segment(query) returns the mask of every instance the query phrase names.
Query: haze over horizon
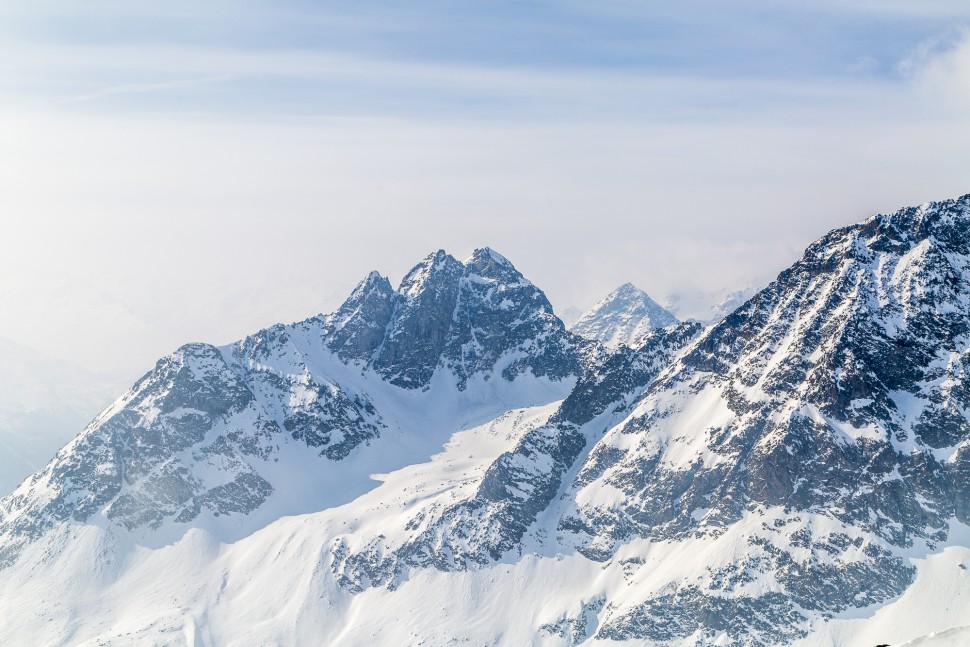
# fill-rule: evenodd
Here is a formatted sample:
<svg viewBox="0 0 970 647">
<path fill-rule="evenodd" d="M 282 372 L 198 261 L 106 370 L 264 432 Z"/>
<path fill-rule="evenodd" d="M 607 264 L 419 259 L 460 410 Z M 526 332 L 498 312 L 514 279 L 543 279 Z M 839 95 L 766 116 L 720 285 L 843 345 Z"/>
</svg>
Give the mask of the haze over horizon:
<svg viewBox="0 0 970 647">
<path fill-rule="evenodd" d="M 404 10 L 389 3 L 211 3 L 184 9 L 156 3 L 95 2 L 79 6 L 60 1 L 0 6 L 0 206 L 6 233 L 0 260 L 0 335 L 92 370 L 140 375 L 159 357 L 187 341 L 227 342 L 267 325 L 334 309 L 364 274 L 375 268 L 396 282 L 419 258 L 440 247 L 463 259 L 474 247 L 493 246 L 547 293 L 557 309 L 589 306 L 628 280 L 662 301 L 677 294 L 701 308 L 704 296 L 767 282 L 822 233 L 872 214 L 969 193 L 970 7 L 958 2 L 820 3 L 780 7 L 753 0 L 711 7 L 694 1 L 674 8 L 626 3 L 504 3 L 470 7 L 424 1 Z"/>
</svg>

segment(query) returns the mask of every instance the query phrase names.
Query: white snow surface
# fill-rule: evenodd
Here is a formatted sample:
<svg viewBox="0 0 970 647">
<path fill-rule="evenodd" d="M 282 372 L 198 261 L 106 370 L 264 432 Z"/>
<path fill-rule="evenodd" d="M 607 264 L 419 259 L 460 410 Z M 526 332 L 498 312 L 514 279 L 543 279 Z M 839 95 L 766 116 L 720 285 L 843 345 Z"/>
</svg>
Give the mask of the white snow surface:
<svg viewBox="0 0 970 647">
<path fill-rule="evenodd" d="M 630 283 L 626 283 L 615 290 L 583 314 L 568 327 L 571 331 L 582 336 L 599 341 L 610 348 L 615 348 L 622 344 L 631 346 L 650 330 L 676 324 L 677 318 L 653 300 L 647 293 Z"/>
<path fill-rule="evenodd" d="M 926 636 L 909 641 L 899 647 L 964 647 L 970 644 L 970 626 L 952 628 L 944 631 L 934 632 Z"/>
</svg>

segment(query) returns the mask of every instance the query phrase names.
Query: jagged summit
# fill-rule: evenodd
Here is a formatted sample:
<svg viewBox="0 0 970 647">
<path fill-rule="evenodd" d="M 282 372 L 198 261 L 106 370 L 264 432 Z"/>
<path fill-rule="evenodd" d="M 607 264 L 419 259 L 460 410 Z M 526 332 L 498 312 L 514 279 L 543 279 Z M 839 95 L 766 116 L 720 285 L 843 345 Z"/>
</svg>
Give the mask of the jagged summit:
<svg viewBox="0 0 970 647">
<path fill-rule="evenodd" d="M 489 247 L 475 249 L 471 255 L 464 263 L 469 270 L 487 278 L 503 279 L 516 282 L 531 284 L 514 266 L 507 258 Z"/>
<path fill-rule="evenodd" d="M 462 264 L 444 250 L 437 250 L 426 257 L 405 275 L 398 290 L 403 296 L 413 298 L 417 297 L 430 285 L 438 284 L 448 276 L 457 272 L 461 272 Z"/>
<path fill-rule="evenodd" d="M 882 215 L 826 234 L 771 283 L 714 326 L 687 322 L 649 330 L 633 344 L 611 350 L 565 331 L 542 292 L 485 249 L 463 263 L 439 251 L 419 263 L 396 290 L 380 274 L 367 277 L 336 313 L 263 330 L 229 346 L 189 345 L 164 359 L 0 507 L 0 632 L 33 644 L 171 642 L 338 644 L 433 643 L 587 645 L 616 644 L 770 646 L 896 642 L 965 623 L 970 559 L 970 196 Z"/>
<path fill-rule="evenodd" d="M 380 283 L 389 283 L 388 279 L 381 274 L 377 270 L 372 270 L 359 285 L 359 288 L 365 286 L 369 287 L 375 284 Z"/>
<path fill-rule="evenodd" d="M 463 391 L 483 389 L 504 406 L 518 406 L 564 395 L 581 373 L 578 351 L 543 294 L 502 257 L 491 250 L 478 250 L 466 265 L 439 249 L 425 258 L 406 274 L 397 291 L 379 272 L 369 272 L 335 313 L 288 325 L 275 325 L 228 346 L 190 343 L 167 356 L 38 473 L 0 504 L 0 565 L 48 529 L 69 520 L 85 522 L 92 518 L 130 529 L 194 523 L 196 519 L 250 514 L 263 507 L 286 480 L 304 478 L 298 473 L 281 476 L 273 465 L 290 460 L 340 461 L 378 439 L 392 426 L 416 424 L 385 412 L 386 402 L 402 398 L 394 389 L 423 393 L 431 415 L 464 397 L 486 399 Z M 510 384 L 506 396 L 496 381 Z"/>
<path fill-rule="evenodd" d="M 365 279 L 361 281 L 348 298 L 335 313 L 328 318 L 325 325 L 325 333 L 329 338 L 329 347 L 343 360 L 352 361 L 371 356 L 384 339 L 385 331 L 393 311 L 393 301 L 395 293 L 388 279 L 376 272 L 371 272 Z"/>
<path fill-rule="evenodd" d="M 502 365 L 503 377 L 510 379 L 524 371 L 558 380 L 578 374 L 578 365 L 564 329 L 544 294 L 522 275 L 507 258 L 488 248 L 479 248 L 463 264 L 442 250 L 431 253 L 406 274 L 396 292 L 387 281 L 369 276 L 328 321 L 334 332 L 329 334 L 328 346 L 347 361 L 372 368 L 393 384 L 407 388 L 425 388 L 443 365 L 456 376 L 459 389 L 464 389 L 470 377 L 487 374 L 507 356 L 509 363 Z M 539 337 L 543 340 L 541 348 L 531 343 Z"/>
<path fill-rule="evenodd" d="M 653 300 L 647 293 L 630 283 L 625 283 L 619 287 L 581 316 L 570 327 L 570 331 L 585 337 L 599 341 L 609 347 L 614 348 L 622 344 L 632 345 L 648 331 L 678 323 L 677 318 Z"/>
</svg>

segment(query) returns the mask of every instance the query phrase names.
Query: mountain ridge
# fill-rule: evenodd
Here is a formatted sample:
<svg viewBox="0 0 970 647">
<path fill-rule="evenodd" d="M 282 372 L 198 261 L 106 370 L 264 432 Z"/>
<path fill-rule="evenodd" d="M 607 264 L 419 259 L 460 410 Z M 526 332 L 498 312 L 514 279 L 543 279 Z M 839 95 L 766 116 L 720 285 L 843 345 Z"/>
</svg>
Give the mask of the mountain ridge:
<svg viewBox="0 0 970 647">
<path fill-rule="evenodd" d="M 410 643 L 588 644 L 823 645 L 838 640 L 908 640 L 956 625 L 969 606 L 970 575 L 970 250 L 970 195 L 873 217 L 824 235 L 769 285 L 713 326 L 687 322 L 656 329 L 615 350 L 566 332 L 542 293 L 498 254 L 483 248 L 463 264 L 441 251 L 427 256 L 395 291 L 380 274 L 369 274 L 336 313 L 269 328 L 228 346 L 191 345 L 164 359 L 42 472 L 0 503 L 0 597 L 12 610 L 0 629 L 54 643 L 65 638 L 123 644 L 133 636 L 163 642 Z M 306 487 L 280 491 L 300 470 L 321 474 L 307 505 L 284 510 L 280 503 Z M 40 571 L 78 582 L 56 597 Z M 36 525 L 44 508 L 24 504 L 33 497 L 55 505 L 43 528 Z M 33 537 L 21 542 L 10 526 L 20 518 Z M 266 514 L 254 528 L 224 530 Z M 45 630 L 44 613 L 61 623 Z M 71 457 L 91 464 L 78 473 Z"/>
<path fill-rule="evenodd" d="M 726 636 L 730 644 L 771 644 L 805 638 L 818 624 L 856 607 L 884 604 L 910 587 L 916 571 L 903 556 L 919 544 L 930 554 L 947 541 L 949 523 L 966 524 L 966 455 L 970 457 L 968 324 L 970 320 L 970 196 L 959 199 L 908 209 L 833 231 L 808 248 L 802 259 L 724 320 L 706 330 L 632 396 L 637 405 L 590 448 L 571 484 L 558 485 L 581 453 L 547 441 L 523 447 L 517 470 L 533 464 L 539 472 L 503 475 L 503 483 L 523 483 L 512 496 L 526 505 L 540 485 L 528 483 L 536 475 L 559 492 L 562 511 L 539 529 L 532 513 L 495 518 L 479 495 L 466 500 L 479 513 L 450 531 L 461 543 L 439 537 L 437 547 L 450 546 L 448 564 L 432 563 L 443 570 L 465 570 L 467 560 L 480 565 L 556 531 L 558 546 L 572 547 L 591 560 L 609 563 L 622 546 L 636 540 L 687 542 L 728 536 L 755 511 L 772 521 L 734 546 L 736 561 L 668 584 L 679 590 L 612 611 L 594 636 L 603 639 L 645 639 L 662 642 Z M 372 544 L 341 562 L 367 581 L 378 581 L 408 553 Z M 508 541 L 484 560 L 476 536 L 491 546 L 497 528 L 509 527 Z M 541 465 L 560 465 L 551 480 L 543 480 Z M 752 573 L 762 588 L 741 595 Z M 697 420 L 705 420 L 702 430 L 691 431 Z M 560 429 L 559 438 L 570 437 L 572 429 Z"/>
<path fill-rule="evenodd" d="M 402 390 L 442 394 L 437 407 L 453 407 L 469 389 L 495 395 L 503 389 L 486 386 L 493 379 L 513 384 L 520 376 L 538 384 L 505 391 L 506 408 L 532 401 L 540 391 L 565 392 L 582 371 L 577 342 L 554 316 L 547 299 L 504 258 L 489 249 L 479 249 L 464 265 L 440 250 L 428 256 L 406 276 L 396 292 L 380 274 L 370 272 L 333 315 L 319 315 L 294 324 L 272 326 L 230 345 L 187 344 L 163 359 L 46 466 L 0 503 L 0 562 L 11 562 L 25 545 L 60 521 L 86 522 L 95 516 L 131 530 L 144 527 L 155 530 L 165 523 L 190 524 L 201 514 L 212 517 L 252 514 L 269 500 L 277 488 L 267 477 L 282 454 L 304 451 L 338 463 L 359 447 L 374 442 L 393 425 L 374 404 L 372 391 L 387 391 L 374 380 Z M 398 428 L 414 424 L 403 418 L 392 423 Z M 357 376 L 338 364 L 357 367 Z"/>
</svg>

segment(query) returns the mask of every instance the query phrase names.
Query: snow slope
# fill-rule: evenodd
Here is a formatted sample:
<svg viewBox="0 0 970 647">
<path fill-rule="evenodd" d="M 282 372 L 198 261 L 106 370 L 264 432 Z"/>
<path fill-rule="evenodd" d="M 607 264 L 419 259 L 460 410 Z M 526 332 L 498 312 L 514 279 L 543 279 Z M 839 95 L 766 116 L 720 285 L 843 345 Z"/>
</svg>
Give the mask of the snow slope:
<svg viewBox="0 0 970 647">
<path fill-rule="evenodd" d="M 239 541 L 225 542 L 200 528 L 162 546 L 147 546 L 94 525 L 49 540 L 43 548 L 36 546 L 18 571 L 0 581 L 5 613 L 0 616 L 0 634 L 19 637 L 12 644 L 130 645 L 135 644 L 196 645 L 290 644 L 295 645 L 507 644 L 516 645 L 624 644 L 592 637 L 607 601 L 620 606 L 636 600 L 640 591 L 689 572 L 696 559 L 729 564 L 733 547 L 744 546 L 743 534 L 760 526 L 762 519 L 753 519 L 730 535 L 693 544 L 658 542 L 632 544 L 607 565 L 569 551 L 527 550 L 521 556 L 459 573 L 424 570 L 395 588 L 373 587 L 355 595 L 337 583 L 327 564 L 333 538 L 351 533 L 389 532 L 405 517 L 459 495 L 501 447 L 547 416 L 554 405 L 509 413 L 499 421 L 462 432 L 430 461 L 383 476 L 381 485 L 352 504 L 319 513 L 283 518 Z M 802 646 L 896 643 L 966 617 L 966 610 L 952 594 L 965 594 L 967 581 L 955 578 L 938 593 L 922 586 L 893 604 L 851 620 L 836 620 L 831 627 L 794 644 Z M 960 571 L 956 563 L 967 559 L 967 549 L 943 551 L 950 571 Z M 921 573 L 938 583 L 941 572 L 917 561 Z M 675 644 L 695 644 L 699 637 L 688 637 Z M 630 641 L 626 644 L 653 644 L 648 641 Z"/>
<path fill-rule="evenodd" d="M 939 632 L 935 632 L 925 637 L 906 642 L 902 647 L 962 647 L 970 643 L 970 627 L 959 627 Z"/>
</svg>

